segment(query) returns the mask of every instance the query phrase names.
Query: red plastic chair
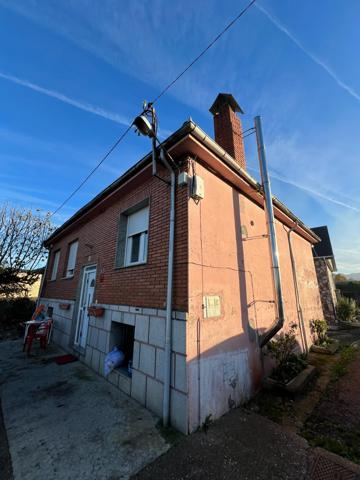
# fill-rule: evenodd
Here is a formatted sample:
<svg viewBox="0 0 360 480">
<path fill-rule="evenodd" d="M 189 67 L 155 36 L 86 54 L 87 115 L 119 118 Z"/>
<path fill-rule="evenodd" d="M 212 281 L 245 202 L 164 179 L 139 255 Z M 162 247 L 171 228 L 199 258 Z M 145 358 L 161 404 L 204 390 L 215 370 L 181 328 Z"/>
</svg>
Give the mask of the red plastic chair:
<svg viewBox="0 0 360 480">
<path fill-rule="evenodd" d="M 27 347 L 27 354 L 29 357 L 32 345 L 34 340 L 40 340 L 40 347 L 46 351 L 46 346 L 48 342 L 49 335 L 51 331 L 52 325 L 53 320 L 50 319 L 39 326 L 37 325 L 30 325 L 24 344 L 23 350 Z"/>
</svg>

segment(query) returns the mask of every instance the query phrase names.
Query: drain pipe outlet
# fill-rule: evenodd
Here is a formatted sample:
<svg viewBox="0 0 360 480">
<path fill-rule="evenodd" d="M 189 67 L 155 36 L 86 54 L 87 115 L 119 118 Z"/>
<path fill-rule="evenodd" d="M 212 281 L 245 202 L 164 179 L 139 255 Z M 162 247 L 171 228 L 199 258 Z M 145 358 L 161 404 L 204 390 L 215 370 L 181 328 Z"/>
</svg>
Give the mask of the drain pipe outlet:
<svg viewBox="0 0 360 480">
<path fill-rule="evenodd" d="M 255 116 L 255 127 L 260 168 L 265 204 L 265 210 L 266 214 L 268 235 L 272 266 L 272 276 L 275 302 L 277 311 L 277 318 L 275 323 L 259 337 L 260 347 L 265 346 L 276 334 L 283 326 L 285 321 L 284 312 L 284 304 L 283 300 L 279 260 L 279 254 L 277 241 L 274 214 L 270 181 L 266 161 L 265 150 L 262 131 L 261 120 L 260 116 Z"/>
<path fill-rule="evenodd" d="M 164 383 L 163 406 L 163 426 L 167 427 L 169 423 L 170 413 L 170 391 L 171 369 L 172 328 L 172 303 L 173 281 L 174 238 L 175 224 L 175 198 L 176 178 L 175 171 L 168 161 L 165 151 L 161 147 L 160 152 L 160 158 L 163 163 L 170 172 L 170 215 L 169 238 L 168 265 L 167 286 L 166 309 L 166 331 L 165 340 Z"/>
</svg>

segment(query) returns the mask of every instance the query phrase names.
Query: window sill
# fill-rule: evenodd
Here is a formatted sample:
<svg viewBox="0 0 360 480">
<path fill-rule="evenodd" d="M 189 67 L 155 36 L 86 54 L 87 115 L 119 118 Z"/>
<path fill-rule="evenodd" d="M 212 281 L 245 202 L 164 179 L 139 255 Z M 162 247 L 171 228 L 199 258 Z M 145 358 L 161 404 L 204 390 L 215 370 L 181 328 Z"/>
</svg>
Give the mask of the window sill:
<svg viewBox="0 0 360 480">
<path fill-rule="evenodd" d="M 130 264 L 117 267 L 115 267 L 115 270 L 121 270 L 125 269 L 139 266 L 148 264 L 147 263 L 147 261 L 143 261 L 145 262 L 139 262 Z"/>
<path fill-rule="evenodd" d="M 74 275 L 70 275 L 72 276 L 65 276 L 60 279 L 62 280 L 69 280 L 74 278 Z"/>
</svg>

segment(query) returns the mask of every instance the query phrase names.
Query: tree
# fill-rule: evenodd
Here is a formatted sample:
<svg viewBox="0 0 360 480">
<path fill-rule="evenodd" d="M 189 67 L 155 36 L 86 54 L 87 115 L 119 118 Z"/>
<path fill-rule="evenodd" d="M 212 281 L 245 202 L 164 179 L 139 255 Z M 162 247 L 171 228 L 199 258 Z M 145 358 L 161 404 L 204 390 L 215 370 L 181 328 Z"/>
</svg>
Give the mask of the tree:
<svg viewBox="0 0 360 480">
<path fill-rule="evenodd" d="M 47 238 L 54 229 L 50 219 L 50 213 L 42 214 L 37 210 L 35 214 L 30 210 L 20 209 L 7 205 L 3 205 L 0 209 L 0 295 L 10 297 L 20 294 L 26 294 L 30 285 L 36 281 L 38 274 L 35 270 L 40 267 L 46 257 L 46 251 L 43 245 L 43 241 Z"/>
<path fill-rule="evenodd" d="M 337 275 L 336 273 L 334 277 L 335 283 L 347 282 L 348 280 L 346 276 L 344 274 L 338 273 Z"/>
</svg>

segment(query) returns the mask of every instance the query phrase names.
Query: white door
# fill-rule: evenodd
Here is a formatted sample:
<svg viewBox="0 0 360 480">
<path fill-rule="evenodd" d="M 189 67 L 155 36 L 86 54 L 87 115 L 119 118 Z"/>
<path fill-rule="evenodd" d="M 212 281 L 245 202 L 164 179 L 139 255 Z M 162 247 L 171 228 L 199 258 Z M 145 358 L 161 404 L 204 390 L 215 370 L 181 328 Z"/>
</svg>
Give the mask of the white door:
<svg viewBox="0 0 360 480">
<path fill-rule="evenodd" d="M 75 345 L 85 348 L 86 346 L 86 342 L 89 322 L 88 307 L 92 304 L 95 287 L 96 271 L 96 267 L 86 267 L 84 270 L 83 278 L 82 282 L 80 300 L 78 313 L 76 330 L 75 337 Z"/>
</svg>

